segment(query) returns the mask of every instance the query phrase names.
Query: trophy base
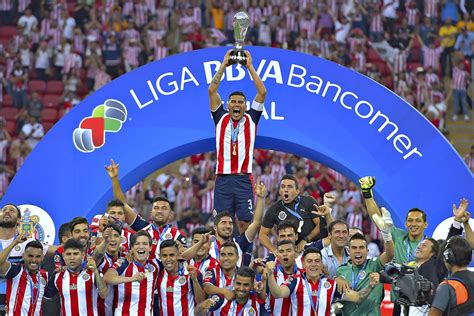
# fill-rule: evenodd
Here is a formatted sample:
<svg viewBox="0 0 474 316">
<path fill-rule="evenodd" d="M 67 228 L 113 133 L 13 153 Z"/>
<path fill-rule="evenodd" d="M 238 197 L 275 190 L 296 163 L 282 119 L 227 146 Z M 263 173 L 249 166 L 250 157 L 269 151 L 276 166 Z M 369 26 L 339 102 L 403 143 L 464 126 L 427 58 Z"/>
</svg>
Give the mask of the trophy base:
<svg viewBox="0 0 474 316">
<path fill-rule="evenodd" d="M 233 49 L 235 50 L 231 51 L 229 58 L 229 62 L 231 65 L 234 64 L 240 64 L 245 66 L 247 63 L 247 57 L 244 50 L 242 49 Z"/>
</svg>

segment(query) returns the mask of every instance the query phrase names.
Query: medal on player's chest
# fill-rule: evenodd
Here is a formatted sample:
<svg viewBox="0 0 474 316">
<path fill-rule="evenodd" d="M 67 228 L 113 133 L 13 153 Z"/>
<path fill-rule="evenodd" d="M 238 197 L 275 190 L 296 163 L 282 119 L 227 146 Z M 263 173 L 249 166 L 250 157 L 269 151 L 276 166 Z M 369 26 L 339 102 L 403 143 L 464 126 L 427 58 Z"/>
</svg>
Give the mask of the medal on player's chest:
<svg viewBox="0 0 474 316">
<path fill-rule="evenodd" d="M 180 285 L 184 285 L 186 282 L 186 280 L 185 276 L 181 276 L 178 278 L 178 282 Z"/>
<path fill-rule="evenodd" d="M 236 143 L 232 143 L 232 149 L 233 147 L 232 151 L 232 155 L 236 156 L 237 155 L 236 148 Z"/>
</svg>

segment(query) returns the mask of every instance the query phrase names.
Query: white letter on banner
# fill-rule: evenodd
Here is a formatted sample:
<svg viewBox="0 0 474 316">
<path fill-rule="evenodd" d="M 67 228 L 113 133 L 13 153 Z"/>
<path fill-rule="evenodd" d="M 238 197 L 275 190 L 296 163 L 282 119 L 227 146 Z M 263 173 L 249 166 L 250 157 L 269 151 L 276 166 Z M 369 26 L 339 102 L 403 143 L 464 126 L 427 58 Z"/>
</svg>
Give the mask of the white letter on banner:
<svg viewBox="0 0 474 316">
<path fill-rule="evenodd" d="M 193 82 L 196 86 L 200 86 L 198 82 L 187 67 L 183 67 L 181 79 L 181 83 L 180 90 L 182 91 L 184 88 L 184 84 L 187 82 Z M 188 78 L 186 78 L 186 75 L 188 75 Z"/>
<path fill-rule="evenodd" d="M 271 60 L 263 76 L 261 77 L 264 82 L 269 78 L 274 78 L 277 84 L 283 84 L 283 82 L 281 70 L 279 62 L 277 61 Z M 274 70 L 273 73 L 270 71 Z"/>
<path fill-rule="evenodd" d="M 227 67 L 226 69 L 227 81 L 237 81 L 242 80 L 245 76 L 245 72 L 244 67 L 243 67 L 239 64 L 235 67 L 235 71 L 236 69 L 238 73 L 235 77 L 233 71 L 234 67 Z"/>
<path fill-rule="evenodd" d="M 310 76 L 311 79 L 316 79 L 320 82 L 309 82 L 306 84 L 306 88 L 308 92 L 319 94 L 320 90 L 322 86 L 323 81 L 320 77 L 314 76 Z M 316 89 L 314 90 L 310 89 L 311 86 L 314 86 L 312 85 L 316 86 Z"/>
<path fill-rule="evenodd" d="M 289 74 L 287 85 L 290 86 L 299 88 L 303 86 L 305 82 L 304 77 L 305 76 L 307 71 L 306 70 L 304 67 L 298 65 L 292 64 L 290 71 L 290 76 Z M 301 79 L 300 84 L 293 84 L 292 81 L 292 77 L 295 77 Z M 302 70 L 302 74 L 295 74 L 294 71 L 295 68 Z"/>
<path fill-rule="evenodd" d="M 169 95 L 173 94 L 179 90 L 178 87 L 178 85 L 176 81 L 172 81 L 167 85 L 174 88 L 173 90 L 169 91 L 163 91 L 160 85 L 160 82 L 163 77 L 169 76 L 173 76 L 174 74 L 170 72 L 166 73 L 165 73 L 159 76 L 156 81 L 156 86 L 159 92 L 163 95 Z"/>
<path fill-rule="evenodd" d="M 210 62 L 205 62 L 203 63 L 205 72 L 206 80 L 207 84 L 210 84 L 214 75 L 213 76 L 213 71 L 215 74 L 220 66 L 221 62 L 219 61 L 208 61 Z M 210 67 L 214 66 L 214 72 Z M 222 80 L 224 78 L 223 76 Z"/>
<path fill-rule="evenodd" d="M 277 116 L 276 113 L 276 104 L 273 100 L 271 103 L 271 119 L 274 120 L 284 120 L 284 116 Z"/>
</svg>

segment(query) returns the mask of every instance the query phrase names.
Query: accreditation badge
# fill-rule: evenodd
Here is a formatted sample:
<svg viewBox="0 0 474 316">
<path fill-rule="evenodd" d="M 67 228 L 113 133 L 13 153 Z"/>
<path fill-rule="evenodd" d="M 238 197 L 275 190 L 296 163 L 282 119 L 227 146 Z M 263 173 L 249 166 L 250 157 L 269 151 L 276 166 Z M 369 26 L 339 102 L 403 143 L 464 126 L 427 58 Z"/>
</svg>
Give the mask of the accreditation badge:
<svg viewBox="0 0 474 316">
<path fill-rule="evenodd" d="M 364 279 L 366 276 L 366 272 L 363 270 L 359 272 L 359 277 L 360 279 Z"/>
</svg>

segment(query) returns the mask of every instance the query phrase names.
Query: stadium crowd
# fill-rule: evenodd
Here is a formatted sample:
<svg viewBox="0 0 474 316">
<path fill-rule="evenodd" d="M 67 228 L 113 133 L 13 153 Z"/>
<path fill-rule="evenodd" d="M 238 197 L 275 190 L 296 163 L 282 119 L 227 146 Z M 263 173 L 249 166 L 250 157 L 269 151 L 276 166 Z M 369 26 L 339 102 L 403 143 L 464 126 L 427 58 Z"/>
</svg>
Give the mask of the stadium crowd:
<svg viewBox="0 0 474 316">
<path fill-rule="evenodd" d="M 363 177 L 357 185 L 326 166 L 291 154 L 262 150 L 248 151 L 236 158 L 253 162 L 243 170 L 227 170 L 218 152 L 227 150 L 230 156 L 242 145 L 231 136 L 225 148 L 183 159 L 176 173 L 161 173 L 149 183 L 141 182 L 126 192 L 122 191 L 118 178 L 118 165 L 113 162 L 106 168 L 111 180 L 115 199 L 90 222 L 81 216 L 63 224 L 58 231 L 60 245 L 44 245 L 16 232 L 21 215 L 16 205 L 6 204 L 0 214 L 0 275 L 7 279 L 0 283 L 0 298 L 6 306 L 8 315 L 37 315 L 42 308 L 55 308 L 45 301 L 59 295 L 61 314 L 66 315 L 148 315 L 202 314 L 227 315 L 327 315 L 335 298 L 343 301 L 343 315 L 379 315 L 383 291 L 379 273 L 391 260 L 418 268 L 440 293 L 428 304 L 408 311 L 413 315 L 440 315 L 457 304 L 472 309 L 474 281 L 465 269 L 471 260 L 474 237 L 470 225 L 466 199 L 453 207 L 454 221 L 444 243 L 424 235 L 428 219 L 425 212 L 417 208 L 406 210 L 406 231 L 393 226 L 389 211 L 378 207 L 372 195 L 375 178 Z M 435 126 L 445 131 L 448 100 L 453 97 L 453 120 L 469 120 L 470 101 L 467 91 L 474 69 L 474 5 L 472 1 L 401 0 L 293 1 L 171 1 L 27 1 L 0 0 L 0 25 L 14 25 L 14 34 L 0 34 L 0 95 L 3 113 L 10 113 L 0 123 L 0 195 L 4 193 L 10 179 L 50 126 L 83 98 L 115 78 L 144 64 L 176 53 L 233 43 L 232 16 L 241 9 L 249 13 L 248 44 L 286 48 L 323 57 L 356 70 L 387 86 L 428 117 Z M 257 126 L 266 91 L 251 63 L 247 66 L 258 91 L 248 115 L 238 109 L 247 98 L 238 92 L 229 97 L 229 113 L 223 109 L 217 90 L 225 61 L 209 87 L 211 110 L 216 126 L 230 131 L 228 136 L 239 130 L 240 119 L 245 115 Z M 234 197 L 236 208 L 225 212 L 226 189 L 246 195 L 250 187 L 249 211 L 242 213 L 239 197 Z M 444 280 L 449 273 L 467 281 L 468 295 L 462 302 L 457 289 Z M 49 276 L 40 268 L 45 256 L 55 261 Z M 232 117 L 235 123 L 222 126 L 225 115 Z M 401 314 L 401 304 L 395 303 L 394 315 Z M 472 168 L 472 152 L 466 159 Z M 220 206 L 216 207 L 215 194 L 219 196 Z M 257 180 L 254 187 L 246 177 Z"/>
</svg>

